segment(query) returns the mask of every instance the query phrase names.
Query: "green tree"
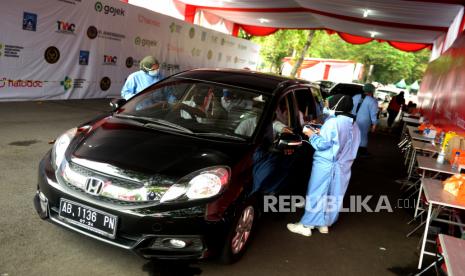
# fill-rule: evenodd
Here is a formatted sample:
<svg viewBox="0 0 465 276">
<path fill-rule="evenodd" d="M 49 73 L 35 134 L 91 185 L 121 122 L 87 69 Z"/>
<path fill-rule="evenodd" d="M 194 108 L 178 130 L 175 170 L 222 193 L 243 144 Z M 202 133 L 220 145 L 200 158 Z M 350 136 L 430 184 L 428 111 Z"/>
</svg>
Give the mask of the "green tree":
<svg viewBox="0 0 465 276">
<path fill-rule="evenodd" d="M 354 45 L 346 42 L 337 35 L 330 35 L 323 31 L 316 31 L 308 51 L 306 51 L 305 57 L 324 58 L 351 60 L 364 64 L 366 73 L 371 66 L 373 66 L 372 74 L 369 76 L 365 75 L 364 81 L 377 81 L 385 84 L 397 82 L 401 79 L 405 79 L 409 84 L 417 80 L 421 79 L 427 66 L 430 54 L 430 50 L 424 50 L 412 53 L 398 50 L 386 43 L 382 43 L 375 41 L 361 45 Z M 279 73 L 282 65 L 282 59 L 285 57 L 291 57 L 294 53 L 298 53 L 303 49 L 308 36 L 308 31 L 298 30 L 283 30 L 266 37 L 253 37 L 252 41 L 261 45 L 261 56 L 264 63 L 263 69 L 267 69 L 272 72 Z"/>
<path fill-rule="evenodd" d="M 307 32 L 299 30 L 280 30 L 273 34 L 273 35 L 261 37 L 253 37 L 252 40 L 253 41 L 261 46 L 261 50 L 260 52 L 262 59 L 264 62 L 261 69 L 266 69 L 271 72 L 277 73 L 281 73 L 283 61 L 283 58 L 293 56 L 293 54 L 303 49 L 307 38 Z"/>
<path fill-rule="evenodd" d="M 291 77 L 295 77 L 296 73 L 297 75 L 298 70 L 301 66 L 304 60 L 309 48 L 310 48 L 312 41 L 314 37 L 315 31 L 313 30 L 308 31 L 308 32 L 306 40 L 298 57 L 294 65 L 290 74 Z"/>
</svg>

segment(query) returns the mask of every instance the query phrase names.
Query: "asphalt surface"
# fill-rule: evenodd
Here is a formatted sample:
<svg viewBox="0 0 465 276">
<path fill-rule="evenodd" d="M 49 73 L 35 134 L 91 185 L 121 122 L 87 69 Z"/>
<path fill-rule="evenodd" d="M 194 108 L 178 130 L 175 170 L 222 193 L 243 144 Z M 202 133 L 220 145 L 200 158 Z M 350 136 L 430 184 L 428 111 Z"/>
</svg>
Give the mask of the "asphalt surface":
<svg viewBox="0 0 465 276">
<path fill-rule="evenodd" d="M 385 211 L 378 213 L 342 213 L 328 235 L 315 233 L 309 238 L 287 232 L 286 223 L 298 220 L 301 212 L 279 215 L 265 215 L 260 221 L 252 243 L 242 260 L 233 265 L 224 266 L 212 261 L 189 263 L 146 261 L 129 252 L 80 235 L 42 220 L 36 214 L 32 201 L 36 188 L 38 162 L 51 146 L 49 142 L 68 129 L 95 116 L 108 109 L 108 100 L 87 100 L 83 101 L 63 101 L 0 103 L 0 275 L 215 275 L 407 275 L 414 272 L 418 259 L 417 246 L 421 235 L 406 238 L 405 234 L 412 228 L 406 224 L 411 217 L 411 209 L 399 208 L 399 185 L 393 181 L 404 176 L 400 153 L 396 147 L 397 138 L 387 135 L 377 134 L 371 141 L 370 150 L 373 156 L 356 162 L 353 167 L 353 174 L 347 195 L 372 195 L 370 206 L 375 207 L 380 196 L 387 196 L 393 209 L 392 213 Z"/>
</svg>

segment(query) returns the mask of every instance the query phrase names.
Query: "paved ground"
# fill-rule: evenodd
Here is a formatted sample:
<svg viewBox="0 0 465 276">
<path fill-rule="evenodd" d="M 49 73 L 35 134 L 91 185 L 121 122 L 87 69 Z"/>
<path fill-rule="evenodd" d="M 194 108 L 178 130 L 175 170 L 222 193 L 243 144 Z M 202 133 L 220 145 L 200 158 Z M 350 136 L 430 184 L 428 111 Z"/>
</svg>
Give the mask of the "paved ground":
<svg viewBox="0 0 465 276">
<path fill-rule="evenodd" d="M 126 251 L 93 240 L 40 220 L 34 211 L 32 200 L 35 191 L 37 166 L 44 153 L 50 148 L 48 142 L 64 131 L 108 109 L 106 100 L 87 101 L 0 103 L 0 214 L 0 275 L 213 275 L 406 275 L 413 272 L 418 258 L 416 251 L 419 236 L 404 238 L 410 227 L 405 224 L 411 216 L 409 211 L 396 207 L 399 187 L 393 180 L 403 176 L 400 155 L 395 147 L 396 139 L 386 135 L 377 135 L 370 148 L 375 157 L 357 162 L 353 169 L 353 176 L 348 195 L 373 195 L 372 206 L 377 204 L 380 195 L 387 195 L 394 209 L 394 213 L 344 213 L 328 235 L 316 234 L 308 238 L 289 233 L 286 229 L 285 224 L 298 218 L 300 214 L 291 214 L 283 216 L 265 216 L 261 222 L 249 251 L 239 263 L 229 266 L 222 266 L 210 261 L 190 264 L 165 262 L 148 262 Z"/>
</svg>

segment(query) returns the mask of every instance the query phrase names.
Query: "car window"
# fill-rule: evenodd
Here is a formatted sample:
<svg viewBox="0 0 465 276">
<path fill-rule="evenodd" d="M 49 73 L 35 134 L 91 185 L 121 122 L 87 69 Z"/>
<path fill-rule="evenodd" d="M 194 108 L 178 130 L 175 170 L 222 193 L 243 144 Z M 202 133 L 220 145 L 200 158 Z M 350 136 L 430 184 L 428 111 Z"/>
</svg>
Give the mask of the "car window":
<svg viewBox="0 0 465 276">
<path fill-rule="evenodd" d="M 127 115 L 139 119 L 153 120 L 152 124 L 168 124 L 174 128 L 184 129 L 194 134 L 210 135 L 217 137 L 224 136 L 250 137 L 254 134 L 257 124 L 261 117 L 268 99 L 266 95 L 248 90 L 219 84 L 193 80 L 170 78 L 152 87 L 131 99 L 118 113 L 121 116 Z"/>
<path fill-rule="evenodd" d="M 283 132 L 287 129 L 291 130 L 295 128 L 294 111 L 293 104 L 291 96 L 292 96 L 292 93 L 288 93 L 288 94 L 284 96 L 279 100 L 278 105 L 274 111 L 273 118 L 273 135 L 274 137 L 279 134 Z"/>
<path fill-rule="evenodd" d="M 298 112 L 299 122 L 301 126 L 306 122 L 317 118 L 320 112 L 317 110 L 319 107 L 316 103 L 312 93 L 309 89 L 299 89 L 294 91 Z"/>
<path fill-rule="evenodd" d="M 291 104 L 288 98 L 289 97 L 284 97 L 279 101 L 277 109 L 275 110 L 276 120 L 277 120 L 289 127 L 291 126 L 291 117 L 290 113 L 291 108 Z"/>
</svg>

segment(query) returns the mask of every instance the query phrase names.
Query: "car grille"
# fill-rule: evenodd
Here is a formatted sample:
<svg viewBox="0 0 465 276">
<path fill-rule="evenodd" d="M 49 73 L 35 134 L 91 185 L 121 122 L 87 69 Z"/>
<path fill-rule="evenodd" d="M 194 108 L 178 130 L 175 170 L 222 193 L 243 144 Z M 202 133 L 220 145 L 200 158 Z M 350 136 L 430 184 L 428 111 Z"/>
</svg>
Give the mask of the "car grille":
<svg viewBox="0 0 465 276">
<path fill-rule="evenodd" d="M 162 194 L 156 192 L 153 199 L 149 201 L 141 200 L 124 200 L 109 196 L 105 195 L 95 195 L 88 193 L 81 187 L 72 184 L 67 181 L 61 174 L 56 174 L 61 183 L 65 183 L 63 184 L 74 191 L 79 193 L 88 198 L 105 203 L 121 206 L 134 206 L 141 207 L 152 206 L 158 203 L 161 198 Z M 100 173 L 77 164 L 70 162 L 68 162 L 69 167 L 73 172 L 85 177 L 95 177 L 111 181 L 111 185 L 122 187 L 128 189 L 138 189 L 143 187 L 145 185 L 142 183 L 128 180 Z"/>
<path fill-rule="evenodd" d="M 60 181 L 61 179 L 63 183 L 65 183 L 67 187 L 84 195 L 87 197 L 103 202 L 117 205 L 122 206 L 144 206 L 151 205 L 156 202 L 136 201 L 125 201 L 107 197 L 103 196 L 95 196 L 87 193 L 83 190 L 67 182 L 61 177 L 60 176 Z"/>
<path fill-rule="evenodd" d="M 96 171 L 94 171 L 80 165 L 70 162 L 69 165 L 72 170 L 84 176 L 89 177 L 101 177 L 111 180 L 112 185 L 114 185 L 130 189 L 135 189 L 143 187 L 143 183 L 127 180 L 106 175 L 100 173 Z"/>
</svg>

